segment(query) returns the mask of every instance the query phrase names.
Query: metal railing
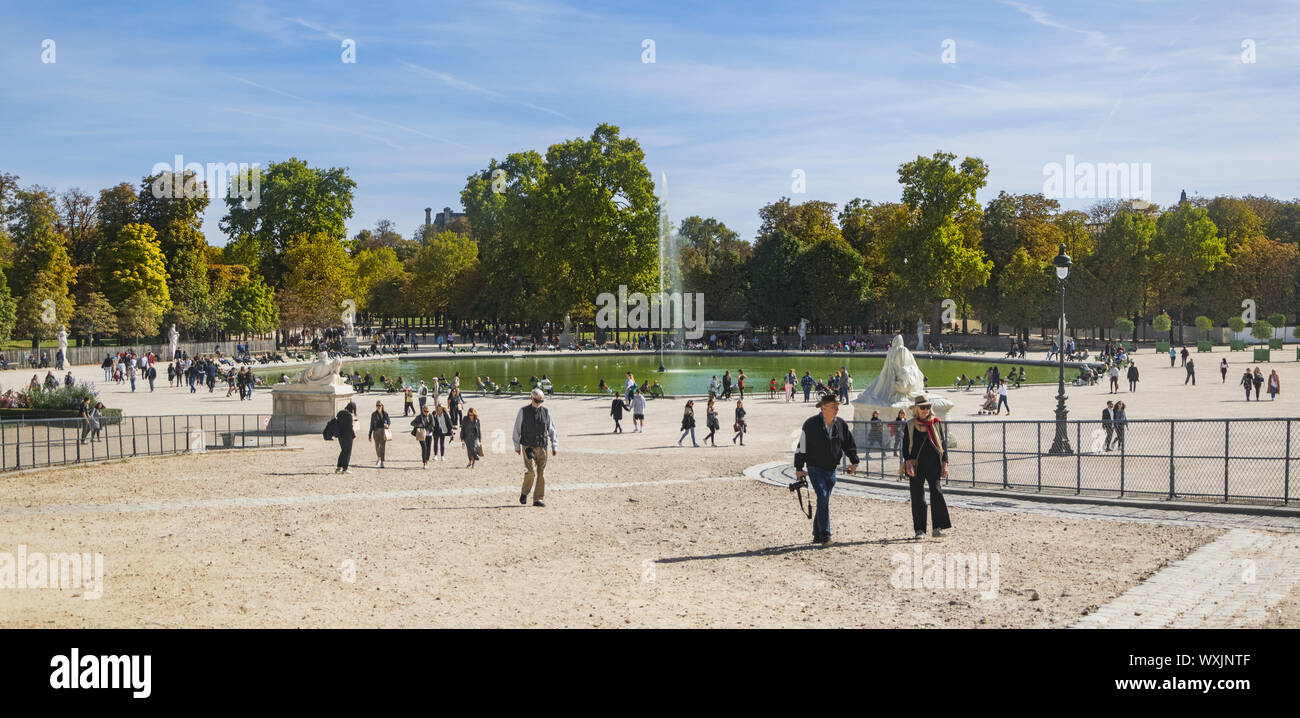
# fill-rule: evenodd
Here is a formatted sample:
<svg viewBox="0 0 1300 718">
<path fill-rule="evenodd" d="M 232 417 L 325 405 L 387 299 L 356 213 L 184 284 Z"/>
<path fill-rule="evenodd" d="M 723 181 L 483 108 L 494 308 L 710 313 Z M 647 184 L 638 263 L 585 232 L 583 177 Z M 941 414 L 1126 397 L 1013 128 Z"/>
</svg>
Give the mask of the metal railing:
<svg viewBox="0 0 1300 718">
<path fill-rule="evenodd" d="M 1300 419 L 1247 419 L 1163 419 L 1131 420 L 1108 427 L 1099 420 L 1064 422 L 1074 453 L 1059 456 L 1049 453 L 1058 426 L 1056 421 L 1018 421 L 943 422 L 949 455 L 949 476 L 944 484 L 1032 491 L 1156 499 L 1287 504 L 1300 496 L 1292 476 L 1300 441 Z M 864 473 L 902 481 L 890 423 L 886 422 L 852 421 L 852 427 Z"/>
<path fill-rule="evenodd" d="M 169 343 L 141 343 L 116 346 L 69 346 L 64 365 L 100 365 L 107 355 L 130 349 L 140 356 L 152 351 L 164 363 L 171 360 Z M 186 341 L 178 343 L 178 349 L 186 352 L 192 357 L 202 354 L 211 354 L 215 346 L 219 346 L 224 356 L 233 356 L 237 344 L 244 344 L 253 355 L 276 351 L 275 341 L 271 338 L 250 340 L 210 341 L 200 342 Z M 43 347 L 37 350 L 25 349 L 10 349 L 0 351 L 0 355 L 6 359 L 10 369 L 42 370 L 55 368 L 58 347 Z M 42 352 L 46 354 L 47 364 L 44 368 L 39 366 Z M 33 355 L 37 363 L 34 367 L 29 361 L 29 355 Z"/>
<path fill-rule="evenodd" d="M 134 457 L 233 449 L 281 446 L 287 445 L 287 431 L 284 425 L 272 430 L 269 414 L 198 414 L 113 417 L 100 417 L 97 430 L 79 417 L 52 419 L 0 421 L 0 472 Z"/>
</svg>

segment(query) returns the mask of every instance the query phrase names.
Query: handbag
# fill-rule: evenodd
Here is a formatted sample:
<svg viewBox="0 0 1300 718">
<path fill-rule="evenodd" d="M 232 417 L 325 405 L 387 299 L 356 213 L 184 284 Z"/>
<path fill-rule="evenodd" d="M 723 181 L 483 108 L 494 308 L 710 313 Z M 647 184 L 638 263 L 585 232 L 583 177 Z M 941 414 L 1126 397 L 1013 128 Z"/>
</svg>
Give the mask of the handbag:
<svg viewBox="0 0 1300 718">
<path fill-rule="evenodd" d="M 426 430 L 422 427 L 417 427 L 415 436 L 416 434 L 417 441 L 424 442 L 426 438 Z"/>
<path fill-rule="evenodd" d="M 478 442 L 476 448 L 477 457 L 482 458 L 484 455 L 483 447 L 481 442 Z"/>
<path fill-rule="evenodd" d="M 384 441 L 392 441 L 393 439 L 391 428 L 385 426 L 384 431 Z"/>
</svg>

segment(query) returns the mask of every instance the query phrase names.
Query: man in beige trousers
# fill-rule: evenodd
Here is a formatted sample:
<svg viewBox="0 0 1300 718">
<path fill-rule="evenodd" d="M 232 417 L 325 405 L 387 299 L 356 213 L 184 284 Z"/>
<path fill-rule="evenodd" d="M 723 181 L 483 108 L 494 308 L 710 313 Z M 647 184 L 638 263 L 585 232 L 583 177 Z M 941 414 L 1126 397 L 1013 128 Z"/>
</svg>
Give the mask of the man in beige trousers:
<svg viewBox="0 0 1300 718">
<path fill-rule="evenodd" d="M 545 396 L 541 388 L 534 388 L 531 393 L 531 403 L 519 409 L 514 426 L 513 439 L 516 453 L 524 456 L 525 473 L 519 502 L 526 505 L 528 494 L 533 488 L 534 477 L 536 481 L 533 506 L 544 507 L 545 471 L 547 460 L 546 449 L 549 440 L 551 455 L 556 455 L 557 435 L 554 423 L 547 409 L 542 406 Z"/>
</svg>

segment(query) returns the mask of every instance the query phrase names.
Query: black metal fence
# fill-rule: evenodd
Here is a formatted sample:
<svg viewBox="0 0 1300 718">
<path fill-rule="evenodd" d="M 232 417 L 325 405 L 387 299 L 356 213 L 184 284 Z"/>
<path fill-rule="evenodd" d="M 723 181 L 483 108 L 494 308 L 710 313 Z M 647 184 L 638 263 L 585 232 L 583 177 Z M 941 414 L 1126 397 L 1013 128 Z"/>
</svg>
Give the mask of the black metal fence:
<svg viewBox="0 0 1300 718">
<path fill-rule="evenodd" d="M 1057 421 L 1021 421 L 943 422 L 949 455 L 949 476 L 945 484 L 1033 491 L 1164 499 L 1288 504 L 1300 496 L 1292 476 L 1296 450 L 1300 450 L 1300 419 L 1151 419 L 1106 426 L 1100 420 L 1064 422 L 1073 453 L 1050 454 L 1057 430 Z M 902 481 L 899 458 L 895 456 L 895 434 L 890 423 L 854 421 L 852 425 L 864 472 Z"/>
<path fill-rule="evenodd" d="M 287 445 L 287 434 L 283 427 L 271 431 L 269 414 L 184 415 L 100 417 L 97 428 L 80 418 L 0 421 L 0 472 L 132 457 Z"/>
<path fill-rule="evenodd" d="M 69 345 L 65 365 L 100 365 L 107 355 L 130 349 L 134 350 L 138 356 L 152 351 L 165 362 L 171 360 L 169 344 L 142 343 L 113 346 L 78 347 Z M 244 344 L 251 354 L 276 351 L 275 339 L 251 339 L 244 340 L 197 342 L 187 341 L 178 343 L 178 349 L 186 352 L 192 357 L 201 354 L 211 354 L 218 345 L 225 356 L 233 356 L 236 344 Z M 55 368 L 58 347 L 43 347 L 37 350 L 25 349 L 12 349 L 0 351 L 10 368 L 36 369 L 41 368 Z M 45 355 L 46 365 L 41 367 L 42 351 Z"/>
</svg>

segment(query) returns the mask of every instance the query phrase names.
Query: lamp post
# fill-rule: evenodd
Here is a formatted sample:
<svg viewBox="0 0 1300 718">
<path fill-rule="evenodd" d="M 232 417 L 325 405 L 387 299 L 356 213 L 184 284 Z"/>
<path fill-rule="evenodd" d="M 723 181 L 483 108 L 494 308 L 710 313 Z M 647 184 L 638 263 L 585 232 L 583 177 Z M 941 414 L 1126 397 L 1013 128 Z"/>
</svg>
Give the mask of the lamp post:
<svg viewBox="0 0 1300 718">
<path fill-rule="evenodd" d="M 1056 434 L 1048 454 L 1057 455 L 1068 455 L 1074 453 L 1068 438 L 1067 415 L 1064 376 L 1065 320 L 1065 299 L 1064 288 L 1072 261 L 1065 250 L 1065 244 L 1061 243 L 1059 248 L 1059 252 L 1052 262 L 1056 268 L 1060 297 L 1060 319 L 1058 325 L 1058 352 L 1059 364 L 1056 418 Z"/>
</svg>

